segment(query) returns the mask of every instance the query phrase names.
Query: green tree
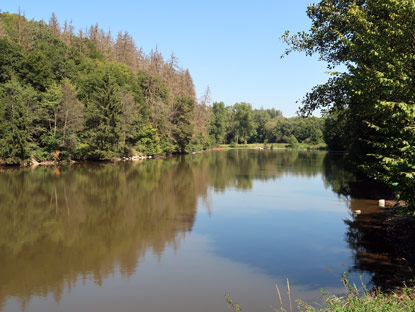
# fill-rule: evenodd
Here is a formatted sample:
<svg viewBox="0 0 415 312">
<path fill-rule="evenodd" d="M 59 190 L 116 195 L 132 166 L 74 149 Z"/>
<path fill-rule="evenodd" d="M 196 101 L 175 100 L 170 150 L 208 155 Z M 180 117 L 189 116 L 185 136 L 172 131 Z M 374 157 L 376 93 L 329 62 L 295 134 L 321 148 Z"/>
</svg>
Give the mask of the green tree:
<svg viewBox="0 0 415 312">
<path fill-rule="evenodd" d="M 293 118 L 292 120 L 294 123 L 294 128 L 293 133 L 297 140 L 303 143 L 311 143 L 315 144 L 323 142 L 323 132 L 322 134 L 323 126 L 322 119 L 310 116 L 306 118 Z"/>
<path fill-rule="evenodd" d="M 69 78 L 74 75 L 75 69 L 75 65 L 73 60 L 67 58 L 67 53 L 68 53 L 66 45 L 60 40 L 51 36 L 50 34 L 47 37 L 37 41 L 35 47 L 36 51 L 40 52 L 47 58 L 54 81 L 55 80 L 61 81 L 65 77 Z M 48 28 L 48 34 L 50 32 Z"/>
<path fill-rule="evenodd" d="M 33 133 L 33 140 L 39 147 L 35 155 L 38 160 L 52 159 L 56 159 L 58 152 L 60 159 L 68 159 L 75 152 L 79 133 L 82 128 L 83 120 L 83 105 L 78 101 L 76 89 L 69 80 L 65 78 L 61 84 L 53 83 L 42 95 L 42 99 L 39 105 L 34 106 L 31 126 L 35 130 Z"/>
<path fill-rule="evenodd" d="M 171 128 L 170 119 L 171 113 L 171 109 L 169 105 L 168 106 L 169 96 L 168 89 L 162 81 L 160 77 L 151 74 L 143 71 L 139 71 L 137 75 L 137 82 L 143 93 L 146 104 L 145 110 L 146 108 L 145 114 L 150 116 L 152 122 L 152 126 L 157 129 L 164 136 L 169 136 Z"/>
<path fill-rule="evenodd" d="M 62 146 L 59 148 L 65 153 L 62 157 L 69 158 L 75 153 L 79 140 L 79 136 L 80 132 L 83 128 L 84 116 L 84 107 L 77 97 L 77 91 L 74 85 L 70 81 L 68 78 L 63 79 L 61 84 L 62 100 L 59 112 L 59 116 L 61 124 L 62 140 Z"/>
<path fill-rule="evenodd" d="M 186 151 L 186 147 L 189 143 L 192 138 L 194 131 L 194 127 L 192 123 L 193 118 L 194 114 L 195 101 L 193 99 L 186 97 L 180 97 L 175 99 L 173 111 L 173 116 L 172 120 L 173 128 L 172 133 L 177 145 L 177 151 L 182 153 Z"/>
<path fill-rule="evenodd" d="M 34 50 L 27 53 L 24 58 L 23 65 L 21 71 L 21 75 L 24 79 L 25 82 L 33 86 L 37 90 L 43 92 L 50 86 L 54 78 L 49 60 L 44 53 L 38 50 Z"/>
<path fill-rule="evenodd" d="M 11 42 L 6 38 L 4 39 L 0 39 L 0 83 L 4 83 L 9 80 L 18 72 L 22 65 L 23 57 L 23 53 L 21 47 Z"/>
<path fill-rule="evenodd" d="M 297 138 L 293 135 L 290 135 L 286 140 L 286 141 L 289 145 L 291 148 L 295 148 L 297 147 L 299 142 L 298 142 Z"/>
<path fill-rule="evenodd" d="M 145 155 L 156 155 L 161 153 L 162 151 L 160 145 L 160 138 L 157 132 L 157 130 L 150 125 L 149 125 L 145 127 L 142 127 L 137 139 L 137 142 L 135 146 L 139 152 Z"/>
<path fill-rule="evenodd" d="M 210 136 L 212 137 L 215 144 L 220 144 L 224 143 L 226 128 L 225 129 L 226 123 L 226 113 L 225 104 L 222 102 L 214 102 L 211 109 L 211 117 L 209 131 Z"/>
<path fill-rule="evenodd" d="M 254 142 L 260 143 L 265 142 L 266 138 L 266 130 L 265 126 L 267 122 L 271 120 L 271 114 L 269 114 L 266 110 L 262 109 L 258 110 L 256 108 L 253 112 L 253 118 L 255 125 L 255 135 L 253 138 Z"/>
<path fill-rule="evenodd" d="M 383 0 L 362 1 L 352 0 L 345 1 L 341 0 L 329 1 L 325 0 L 309 6 L 307 13 L 313 22 L 309 32 L 302 32 L 291 37 L 287 32 L 283 37 L 293 50 L 304 51 L 309 55 L 317 53 L 321 59 L 327 61 L 331 69 L 342 63 L 347 71 L 343 73 L 334 72 L 333 77 L 325 84 L 317 87 L 304 98 L 302 112 L 307 114 L 319 107 L 335 107 L 338 111 L 343 110 L 348 112 L 339 116 L 350 116 L 346 120 L 348 129 L 352 129 L 347 144 L 356 163 L 369 177 L 388 183 L 399 183 L 398 192 L 413 210 L 415 206 L 415 200 L 412 189 L 415 184 L 415 134 L 414 105 L 415 101 L 413 68 L 415 67 L 414 40 L 414 25 L 415 7 L 413 1 Z"/>
<path fill-rule="evenodd" d="M 0 160 L 8 164 L 17 164 L 26 160 L 30 157 L 29 142 L 30 138 L 28 116 L 28 107 L 33 100 L 34 102 L 35 93 L 33 89 L 27 86 L 23 86 L 14 78 L 13 78 L 1 86 L 0 91 Z"/>
<path fill-rule="evenodd" d="M 85 116 L 85 130 L 83 134 L 83 141 L 84 145 L 82 154 L 90 159 L 107 159 L 119 155 L 123 149 L 122 142 L 122 127 L 121 123 L 122 111 L 122 105 L 119 94 L 119 86 L 110 71 L 110 68 L 106 68 L 95 74 L 98 76 L 93 78 L 92 85 L 93 92 L 89 96 L 86 103 Z"/>
<path fill-rule="evenodd" d="M 59 112 L 63 97 L 61 86 L 55 83 L 53 83 L 46 91 L 43 95 L 40 107 L 41 111 L 37 113 L 43 123 L 42 128 L 46 131 L 41 135 L 40 140 L 41 144 L 46 146 L 46 151 L 50 153 L 58 149 L 61 144 L 61 139 L 58 127 L 59 119 Z"/>
<path fill-rule="evenodd" d="M 348 117 L 349 110 L 339 110 L 333 109 L 333 110 L 325 114 L 324 127 L 323 133 L 325 142 L 330 150 L 334 150 L 338 151 L 343 150 L 347 150 L 349 146 L 349 137 L 351 132 L 348 128 L 350 122 L 348 121 L 349 115 Z"/>
<path fill-rule="evenodd" d="M 234 118 L 236 134 L 235 139 L 236 143 L 239 143 L 240 140 L 243 140 L 246 145 L 248 140 L 254 134 L 254 130 L 255 130 L 251 104 L 246 103 L 242 101 L 241 103 L 237 103 L 233 106 L 234 112 Z"/>
<path fill-rule="evenodd" d="M 282 142 L 287 143 L 290 136 L 293 135 L 294 129 L 294 124 L 292 120 L 287 118 L 282 117 L 278 117 L 268 122 L 265 126 L 267 133 L 268 141 L 271 142 Z"/>
</svg>

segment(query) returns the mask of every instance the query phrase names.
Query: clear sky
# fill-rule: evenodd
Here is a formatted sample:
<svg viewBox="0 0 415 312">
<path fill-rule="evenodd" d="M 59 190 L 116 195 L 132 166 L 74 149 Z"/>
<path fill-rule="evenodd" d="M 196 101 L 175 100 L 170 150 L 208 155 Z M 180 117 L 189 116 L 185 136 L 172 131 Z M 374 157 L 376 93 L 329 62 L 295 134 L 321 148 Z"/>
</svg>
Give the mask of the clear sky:
<svg viewBox="0 0 415 312">
<path fill-rule="evenodd" d="M 136 44 L 148 52 L 157 46 L 166 58 L 173 52 L 178 57 L 180 67 L 189 68 L 194 80 L 198 96 L 202 95 L 208 85 L 211 90 L 211 96 L 214 101 L 224 101 L 227 106 L 242 101 L 251 103 L 253 107 L 276 108 L 283 111 L 284 116 L 294 116 L 299 105 L 295 101 L 300 99 L 316 84 L 325 82 L 328 78 L 326 65 L 315 58 L 296 53 L 280 60 L 286 46 L 278 39 L 287 30 L 294 31 L 309 30 L 310 22 L 305 13 L 308 1 L 304 0 L 285 1 L 281 0 L 213 0 L 207 1 L 185 0 L 159 0 L 147 1 L 108 0 L 95 1 L 10 0 L 1 2 L 0 7 L 2 11 L 17 12 L 19 7 L 25 12 L 27 18 L 47 21 L 54 11 L 62 25 L 65 19 L 71 20 L 77 30 L 98 22 L 100 27 L 113 33 L 126 30 L 134 37 Z"/>
</svg>

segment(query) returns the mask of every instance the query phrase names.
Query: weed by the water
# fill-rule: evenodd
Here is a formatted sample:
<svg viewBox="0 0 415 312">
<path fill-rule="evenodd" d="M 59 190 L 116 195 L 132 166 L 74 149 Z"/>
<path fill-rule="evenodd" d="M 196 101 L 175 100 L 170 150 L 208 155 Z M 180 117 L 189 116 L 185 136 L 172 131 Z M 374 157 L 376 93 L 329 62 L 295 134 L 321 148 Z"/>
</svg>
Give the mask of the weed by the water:
<svg viewBox="0 0 415 312">
<path fill-rule="evenodd" d="M 227 292 L 225 296 L 227 303 L 228 301 L 228 303 L 232 308 L 235 312 L 239 312 L 241 311 L 240 308 L 239 304 L 234 303 L 231 298 L 230 298 L 228 293 Z"/>
<path fill-rule="evenodd" d="M 345 273 L 342 280 L 346 290 L 346 294 L 342 296 L 334 295 L 328 295 L 323 292 L 324 302 L 321 306 L 317 308 L 310 305 L 301 300 L 297 300 L 297 307 L 298 311 L 309 312 L 376 312 L 415 311 L 415 286 L 410 287 L 405 284 L 402 287 L 391 292 L 383 292 L 379 290 L 369 291 L 363 283 L 360 289 L 355 285 L 351 285 Z M 280 291 L 278 285 L 276 285 L 277 293 L 280 304 L 280 309 L 274 308 L 274 312 L 287 312 L 288 310 L 284 307 Z M 238 304 L 234 304 L 227 293 L 226 299 L 235 312 L 240 312 L 241 308 Z M 287 281 L 287 291 L 289 302 L 289 311 L 292 312 L 291 292 L 288 278 Z"/>
</svg>

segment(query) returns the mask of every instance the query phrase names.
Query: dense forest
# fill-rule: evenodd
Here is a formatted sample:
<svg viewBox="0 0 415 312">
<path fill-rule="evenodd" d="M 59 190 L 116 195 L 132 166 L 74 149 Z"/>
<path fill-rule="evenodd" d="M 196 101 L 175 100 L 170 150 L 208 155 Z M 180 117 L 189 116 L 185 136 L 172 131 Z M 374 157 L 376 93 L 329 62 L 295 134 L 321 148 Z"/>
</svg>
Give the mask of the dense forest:
<svg viewBox="0 0 415 312">
<path fill-rule="evenodd" d="M 335 0 L 323 1 L 308 6 L 307 13 L 312 22 L 312 26 L 309 31 L 291 35 L 287 31 L 282 38 L 290 45 L 287 54 L 293 51 L 301 51 L 309 55 L 318 54 L 321 60 L 327 62 L 332 76 L 326 83 L 315 87 L 303 100 L 302 114 L 308 115 L 318 108 L 326 110 L 327 117 L 326 140 L 329 148 L 350 150 L 350 158 L 356 169 L 368 177 L 391 186 L 398 198 L 405 200 L 406 206 L 411 213 L 415 212 L 415 57 L 414 49 L 415 27 L 415 7 L 413 1 L 378 1 Z M 335 71 L 339 68 L 346 70 Z"/>
<path fill-rule="evenodd" d="M 0 13 L 0 162 L 7 164 L 18 164 L 31 160 L 103 160 L 122 156 L 186 153 L 209 148 L 221 143 L 274 142 L 306 142 L 315 143 L 322 142 L 323 120 L 316 118 L 284 118 L 279 110 L 271 109 L 252 109 L 251 104 L 241 103 L 226 107 L 222 102 L 211 105 L 209 91 L 197 100 L 190 71 L 179 67 L 177 58 L 173 54 L 166 60 L 156 48 L 148 54 L 136 46 L 129 32 L 120 32 L 115 36 L 103 30 L 96 24 L 87 29 L 76 31 L 71 22 L 66 21 L 61 25 L 54 13 L 48 22 L 29 20 L 20 12 L 18 14 Z"/>
<path fill-rule="evenodd" d="M 75 35 L 72 23 L 65 21 L 62 27 L 53 13 L 48 23 L 29 20 L 20 14 L 0 13 L 0 159 L 7 163 L 18 163 L 33 157 L 38 160 L 51 159 L 108 159 L 115 156 L 131 155 L 138 151 L 144 154 L 187 152 L 204 147 L 207 143 L 208 108 L 205 103 L 197 102 L 192 79 L 188 70 L 181 69 L 174 54 L 166 61 L 156 49 L 147 55 L 136 46 L 130 34 L 126 32 L 118 33 L 115 38 L 95 25 Z"/>
</svg>

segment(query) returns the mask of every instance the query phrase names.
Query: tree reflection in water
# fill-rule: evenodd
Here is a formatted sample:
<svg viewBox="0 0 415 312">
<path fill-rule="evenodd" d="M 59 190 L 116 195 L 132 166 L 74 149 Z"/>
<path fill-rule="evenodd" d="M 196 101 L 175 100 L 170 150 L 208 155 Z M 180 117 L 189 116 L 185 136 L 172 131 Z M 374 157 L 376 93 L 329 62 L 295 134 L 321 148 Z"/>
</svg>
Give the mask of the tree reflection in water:
<svg viewBox="0 0 415 312">
<path fill-rule="evenodd" d="M 345 170 L 345 163 L 342 155 L 326 154 L 323 170 L 327 185 L 331 186 L 334 192 L 347 198 L 351 215 L 345 222 L 348 227 L 345 235 L 345 239 L 353 253 L 354 261 L 354 267 L 349 270 L 353 272 L 369 273 L 371 277 L 371 286 L 388 291 L 400 286 L 405 282 L 409 285 L 415 278 L 415 219 L 397 216 L 391 209 L 383 209 L 378 206 L 377 200 L 388 195 L 388 190 L 380 186 L 356 179 L 353 175 Z"/>
<path fill-rule="evenodd" d="M 184 234 L 192 229 L 198 196 L 205 196 L 206 189 L 199 184 L 205 184 L 203 170 L 195 171 L 186 161 L 176 158 L 174 159 L 150 161 L 142 164 L 95 164 L 59 168 L 59 173 L 51 168 L 5 170 L 0 177 L 0 291 L 0 302 L 4 302 L 8 296 L 18 296 L 24 303 L 32 294 L 45 295 L 51 292 L 58 301 L 66 284 L 69 289 L 79 279 L 93 278 L 97 284 L 101 284 L 104 279 L 118 268 L 122 275 L 129 276 L 135 271 L 141 256 L 149 249 L 160 256 L 166 245 L 177 245 Z"/>
<path fill-rule="evenodd" d="M 178 247 L 182 238 L 193 228 L 198 201 L 208 199 L 209 189 L 222 193 L 228 188 L 250 190 L 254 180 L 276 179 L 287 174 L 304 177 L 323 176 L 326 186 L 349 201 L 351 211 L 362 210 L 360 215 L 352 213 L 351 220 L 345 221 L 348 226 L 346 239 L 354 253 L 355 263 L 354 270 L 371 273 L 374 286 L 391 287 L 411 278 L 414 260 L 414 225 L 396 226 L 392 223 L 385 223 L 389 215 L 380 212 L 373 201 L 364 201 L 365 196 L 359 183 L 343 166 L 341 156 L 319 152 L 234 150 L 207 153 L 134 163 L 83 164 L 56 168 L 16 169 L 3 169 L 0 173 L 0 308 L 10 296 L 18 297 L 23 304 L 34 295 L 47 295 L 52 292 L 58 302 L 66 286 L 69 290 L 79 280 L 93 279 L 98 285 L 117 269 L 124 277 L 132 276 L 145 253 L 150 250 L 160 257 L 167 246 Z"/>
</svg>

